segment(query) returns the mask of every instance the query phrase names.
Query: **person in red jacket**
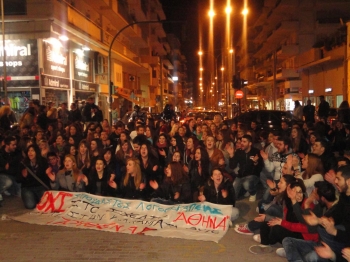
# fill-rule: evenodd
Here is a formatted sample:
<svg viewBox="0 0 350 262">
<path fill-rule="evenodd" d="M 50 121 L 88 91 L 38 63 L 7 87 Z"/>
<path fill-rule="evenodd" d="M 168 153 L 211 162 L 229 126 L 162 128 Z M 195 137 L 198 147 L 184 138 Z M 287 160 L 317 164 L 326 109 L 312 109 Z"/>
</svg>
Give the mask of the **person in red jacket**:
<svg viewBox="0 0 350 262">
<path fill-rule="evenodd" d="M 300 205 L 302 209 L 306 200 L 305 195 L 306 190 L 302 180 L 298 178 L 296 181 L 291 183 L 288 187 L 285 194 L 284 199 L 285 199 L 284 204 L 283 218 L 275 218 L 269 221 L 264 223 L 260 228 L 260 234 L 254 235 L 253 239 L 258 242 L 262 244 L 262 247 L 275 244 L 278 242 L 281 243 L 285 237 L 291 237 L 299 239 L 309 240 L 317 242 L 318 240 L 318 233 L 310 233 L 306 224 L 300 223 L 294 211 L 294 205 Z M 311 210 L 313 208 L 310 206 Z M 251 247 L 250 249 L 255 249 Z"/>
</svg>

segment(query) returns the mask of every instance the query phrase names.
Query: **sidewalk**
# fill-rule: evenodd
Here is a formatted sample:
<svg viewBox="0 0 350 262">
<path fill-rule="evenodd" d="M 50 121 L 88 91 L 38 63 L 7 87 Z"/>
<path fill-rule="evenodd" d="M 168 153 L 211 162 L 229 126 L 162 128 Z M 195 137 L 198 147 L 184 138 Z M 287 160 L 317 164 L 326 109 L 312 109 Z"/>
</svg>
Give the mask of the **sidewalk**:
<svg viewBox="0 0 350 262">
<path fill-rule="evenodd" d="M 180 261 L 227 261 L 234 262 L 262 260 L 272 262 L 286 260 L 277 256 L 274 252 L 262 255 L 251 254 L 248 249 L 252 245 L 258 244 L 251 237 L 237 234 L 232 227 L 219 243 L 178 239 L 104 232 L 55 226 L 42 226 L 22 223 L 7 219 L 3 220 L 6 215 L 10 216 L 22 214 L 25 210 L 20 198 L 14 197 L 4 197 L 3 205 L 0 209 L 0 250 L 0 261 L 48 261 L 52 262 L 59 261 Z M 250 220 L 256 216 L 255 209 L 257 202 L 252 203 L 246 199 L 236 202 L 241 213 L 237 223 L 242 223 Z"/>
</svg>

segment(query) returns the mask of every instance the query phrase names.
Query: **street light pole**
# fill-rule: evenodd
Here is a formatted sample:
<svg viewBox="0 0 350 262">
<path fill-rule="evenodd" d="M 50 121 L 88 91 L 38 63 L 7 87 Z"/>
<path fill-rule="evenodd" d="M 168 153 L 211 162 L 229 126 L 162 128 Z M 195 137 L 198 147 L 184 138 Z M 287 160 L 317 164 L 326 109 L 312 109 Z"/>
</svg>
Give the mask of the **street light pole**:
<svg viewBox="0 0 350 262">
<path fill-rule="evenodd" d="M 111 42 L 108 51 L 108 72 L 107 81 L 109 85 L 109 95 L 110 99 L 109 108 L 109 120 L 111 123 L 112 119 L 112 94 L 113 92 L 112 87 L 113 89 L 111 78 L 111 53 L 114 42 L 117 38 L 125 29 L 136 24 L 141 24 L 160 23 L 183 23 L 183 21 L 175 21 L 159 20 L 156 20 L 152 21 L 136 21 L 128 24 L 122 28 L 116 33 Z M 2 1 L 4 0 L 0 0 Z"/>
<path fill-rule="evenodd" d="M 3 81 L 4 99 L 6 104 L 7 102 L 7 75 L 6 60 L 6 56 L 5 45 L 6 47 L 5 40 L 5 31 L 4 14 L 4 5 L 3 0 L 1 0 L 1 9 L 2 27 L 2 35 L 3 57 Z"/>
</svg>

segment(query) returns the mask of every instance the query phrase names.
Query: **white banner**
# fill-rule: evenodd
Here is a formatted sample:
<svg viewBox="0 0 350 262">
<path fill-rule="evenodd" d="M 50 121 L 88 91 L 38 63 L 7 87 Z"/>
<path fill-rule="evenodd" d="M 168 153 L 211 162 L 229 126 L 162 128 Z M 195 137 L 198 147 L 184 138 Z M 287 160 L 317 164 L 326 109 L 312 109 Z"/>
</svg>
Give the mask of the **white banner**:
<svg viewBox="0 0 350 262">
<path fill-rule="evenodd" d="M 191 239 L 196 240 L 213 241 L 217 242 L 222 238 L 229 228 L 232 209 L 231 205 L 219 205 L 206 202 L 202 203 L 181 204 L 173 205 L 163 205 L 153 202 L 148 202 L 140 200 L 131 200 L 109 197 L 104 197 L 93 195 L 86 193 L 80 193 L 57 191 L 47 191 L 42 198 L 35 210 L 13 218 L 15 220 L 34 224 L 63 226 L 132 234 L 142 234 L 156 236 Z"/>
</svg>

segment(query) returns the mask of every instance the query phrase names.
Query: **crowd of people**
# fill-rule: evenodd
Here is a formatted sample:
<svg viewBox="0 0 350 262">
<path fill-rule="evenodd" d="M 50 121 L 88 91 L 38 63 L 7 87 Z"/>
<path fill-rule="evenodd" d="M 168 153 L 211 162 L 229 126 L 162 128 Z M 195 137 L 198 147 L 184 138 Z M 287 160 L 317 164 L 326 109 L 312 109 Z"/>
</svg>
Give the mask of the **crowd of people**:
<svg viewBox="0 0 350 262">
<path fill-rule="evenodd" d="M 213 120 L 191 119 L 186 123 L 176 121 L 170 107 L 166 106 L 166 120 L 146 119 L 137 106 L 129 123 L 118 122 L 111 126 L 107 119 L 103 119 L 100 111 L 91 98 L 81 110 L 74 102 L 68 110 L 64 102 L 57 112 L 57 117 L 50 118 L 48 112 L 52 109 L 33 101 L 16 128 L 11 126 L 11 112 L 5 105 L 0 110 L 1 143 L 0 162 L 0 200 L 3 194 L 21 197 L 26 208 L 34 209 L 46 190 L 59 190 L 75 192 L 86 192 L 98 195 L 152 201 L 167 205 L 207 201 L 213 203 L 232 206 L 231 222 L 239 217 L 239 209 L 235 207 L 236 201 L 246 197 L 257 204 L 257 217 L 249 223 L 235 226 L 234 230 L 240 234 L 251 235 L 259 244 L 250 248 L 251 253 L 281 242 L 283 248 L 277 249 L 277 254 L 291 261 L 350 261 L 350 154 L 350 125 L 337 121 L 329 125 L 326 117 L 320 117 L 317 123 L 310 115 L 309 110 L 303 110 L 306 123 L 282 121 L 280 130 L 267 131 L 259 129 L 256 121 L 252 121 L 248 127 L 238 123 L 226 124 L 219 113 L 215 115 Z M 262 198 L 257 201 L 257 192 L 263 188 Z"/>
</svg>

